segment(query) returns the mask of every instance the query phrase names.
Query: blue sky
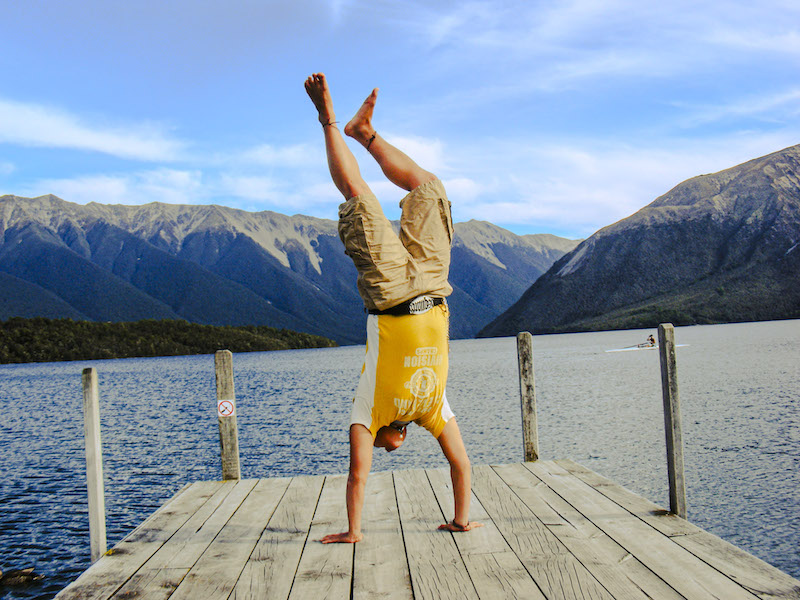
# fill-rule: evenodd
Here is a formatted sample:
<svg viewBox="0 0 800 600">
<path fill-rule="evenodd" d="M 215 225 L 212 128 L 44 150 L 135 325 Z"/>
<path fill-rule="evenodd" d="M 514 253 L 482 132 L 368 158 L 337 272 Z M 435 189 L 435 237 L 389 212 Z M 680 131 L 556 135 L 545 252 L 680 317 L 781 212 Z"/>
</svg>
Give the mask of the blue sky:
<svg viewBox="0 0 800 600">
<path fill-rule="evenodd" d="M 346 122 L 373 87 L 381 88 L 374 122 L 379 132 L 445 181 L 456 220 L 485 219 L 519 233 L 546 233 L 580 238 L 629 215 L 690 176 L 717 171 L 800 142 L 800 4 L 793 0 L 727 1 L 669 0 L 426 2 L 375 0 L 214 1 L 6 0 L 0 4 L 0 194 L 35 196 L 51 193 L 71 202 L 220 204 L 238 208 L 335 218 L 340 198 L 329 180 L 319 124 L 301 83 L 310 72 L 323 71 L 329 76 L 338 117 Z M 351 144 L 366 177 L 393 219 L 403 192 L 386 182 L 361 147 Z"/>
</svg>

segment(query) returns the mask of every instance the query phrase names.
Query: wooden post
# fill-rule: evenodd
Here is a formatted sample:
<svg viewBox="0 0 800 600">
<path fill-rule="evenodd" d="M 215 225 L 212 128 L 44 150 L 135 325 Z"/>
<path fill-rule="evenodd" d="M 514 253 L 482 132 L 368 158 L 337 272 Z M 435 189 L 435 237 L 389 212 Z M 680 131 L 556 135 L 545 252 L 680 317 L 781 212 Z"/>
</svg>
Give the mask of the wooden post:
<svg viewBox="0 0 800 600">
<path fill-rule="evenodd" d="M 233 479 L 237 480 L 241 478 L 238 443 L 238 434 L 232 360 L 232 353 L 228 350 L 220 350 L 215 353 L 215 366 L 217 397 L 217 410 L 220 440 L 222 471 L 223 480 Z"/>
<path fill-rule="evenodd" d="M 532 335 L 528 332 L 519 332 L 517 338 L 517 343 L 520 389 L 524 457 L 525 461 L 536 461 L 539 457 L 538 430 L 532 346 Z"/>
<path fill-rule="evenodd" d="M 683 519 L 687 517 L 687 508 L 684 472 L 683 447 L 681 417 L 677 378 L 677 368 L 675 351 L 674 328 L 671 323 L 659 324 L 658 331 L 658 337 L 661 367 L 662 391 L 664 410 L 669 487 L 670 511 Z"/>
<path fill-rule="evenodd" d="M 85 368 L 82 373 L 84 424 L 89 516 L 91 562 L 96 562 L 107 550 L 102 452 L 99 412 L 99 390 L 97 373 L 94 368 Z"/>
</svg>

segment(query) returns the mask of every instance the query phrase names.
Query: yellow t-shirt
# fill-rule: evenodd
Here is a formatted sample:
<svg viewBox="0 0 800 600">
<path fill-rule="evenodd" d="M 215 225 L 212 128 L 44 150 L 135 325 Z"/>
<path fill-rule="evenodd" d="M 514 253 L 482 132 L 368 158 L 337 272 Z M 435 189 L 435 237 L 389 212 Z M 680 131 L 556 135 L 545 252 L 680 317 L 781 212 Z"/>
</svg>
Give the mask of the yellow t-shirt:
<svg viewBox="0 0 800 600">
<path fill-rule="evenodd" d="M 369 429 L 374 437 L 379 429 L 396 421 L 412 421 L 425 428 L 438 438 L 446 423 L 453 415 L 446 398 L 445 390 L 448 372 L 449 328 L 447 304 L 443 303 L 420 315 L 369 315 L 367 325 L 367 352 L 351 415 L 351 423 L 361 423 Z"/>
</svg>

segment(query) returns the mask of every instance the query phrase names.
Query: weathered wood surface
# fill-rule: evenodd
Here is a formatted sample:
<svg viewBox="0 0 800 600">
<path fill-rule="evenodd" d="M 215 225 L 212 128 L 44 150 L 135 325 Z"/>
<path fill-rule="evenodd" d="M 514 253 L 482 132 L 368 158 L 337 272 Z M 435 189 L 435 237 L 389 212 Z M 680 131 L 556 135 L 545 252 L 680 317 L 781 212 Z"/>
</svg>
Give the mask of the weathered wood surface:
<svg viewBox="0 0 800 600">
<path fill-rule="evenodd" d="M 687 499 L 684 470 L 682 427 L 677 375 L 677 364 L 675 350 L 674 326 L 669 323 L 661 323 L 658 328 L 658 334 L 661 370 L 666 442 L 669 490 L 670 511 L 680 517 L 687 519 Z"/>
<path fill-rule="evenodd" d="M 236 479 L 241 479 L 241 474 L 238 443 L 238 432 L 232 354 L 229 350 L 220 350 L 215 353 L 215 370 L 218 419 L 222 473 L 222 480 Z"/>
<path fill-rule="evenodd" d="M 522 433 L 523 437 L 523 457 L 525 461 L 536 461 L 539 457 L 538 426 L 532 344 L 532 335 L 528 332 L 520 332 L 517 336 L 518 365 L 520 389 Z"/>
<path fill-rule="evenodd" d="M 101 435 L 99 409 L 100 402 L 98 376 L 95 368 L 85 368 L 82 374 L 83 398 L 86 468 L 90 530 L 90 539 L 91 557 L 92 563 L 96 561 L 107 551 L 106 523 Z"/>
<path fill-rule="evenodd" d="M 437 526 L 453 517 L 453 500 L 448 470 L 435 469 L 372 473 L 368 482 L 363 520 L 365 540 L 355 546 L 319 544 L 321 536 L 346 529 L 345 475 L 194 483 L 187 486 L 55 598 L 59 599 L 121 600 L 131 598 L 182 599 L 298 599 L 349 598 L 404 599 L 443 598 L 565 600 L 800 599 L 800 582 L 775 568 L 570 460 L 474 467 L 471 518 L 485 525 L 470 532 L 453 534 L 437 530 Z"/>
</svg>

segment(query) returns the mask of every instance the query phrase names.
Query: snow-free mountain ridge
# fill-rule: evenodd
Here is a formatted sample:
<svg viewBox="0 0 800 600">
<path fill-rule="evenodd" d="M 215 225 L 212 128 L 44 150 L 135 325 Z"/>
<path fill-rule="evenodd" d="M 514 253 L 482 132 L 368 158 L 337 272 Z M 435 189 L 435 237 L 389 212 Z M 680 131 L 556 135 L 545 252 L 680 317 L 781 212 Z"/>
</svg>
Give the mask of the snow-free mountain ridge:
<svg viewBox="0 0 800 600">
<path fill-rule="evenodd" d="M 264 324 L 324 335 L 345 344 L 363 342 L 365 315 L 355 287 L 356 273 L 339 240 L 336 221 L 299 215 L 289 216 L 269 211 L 251 212 L 214 205 L 173 205 L 156 202 L 138 206 L 108 205 L 95 202 L 82 206 L 50 195 L 34 198 L 0 196 L 0 320 L 15 316 L 44 316 L 119 321 L 147 318 L 173 318 L 213 324 Z M 453 310 L 451 328 L 453 337 L 472 337 L 478 329 L 512 304 L 527 287 L 557 259 L 578 242 L 552 236 L 519 236 L 486 222 L 456 223 L 451 271 L 454 292 L 449 300 Z"/>
<path fill-rule="evenodd" d="M 671 321 L 677 325 L 794 318 L 800 315 L 800 144 L 713 174 L 700 175 L 683 182 L 631 216 L 598 231 L 560 259 L 524 293 L 515 304 L 481 331 L 482 336 L 503 336 L 526 330 L 541 333 L 655 326 L 660 322 Z"/>
</svg>

